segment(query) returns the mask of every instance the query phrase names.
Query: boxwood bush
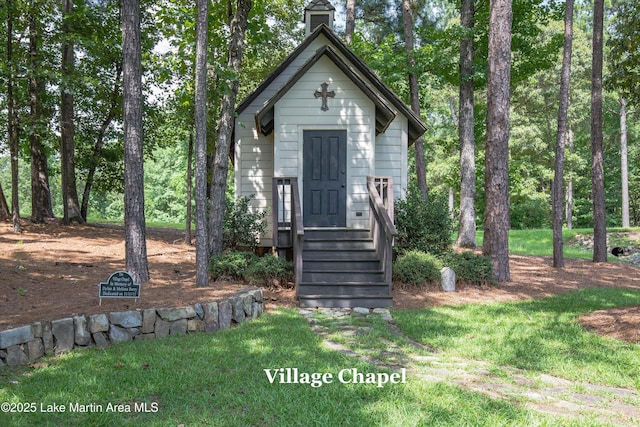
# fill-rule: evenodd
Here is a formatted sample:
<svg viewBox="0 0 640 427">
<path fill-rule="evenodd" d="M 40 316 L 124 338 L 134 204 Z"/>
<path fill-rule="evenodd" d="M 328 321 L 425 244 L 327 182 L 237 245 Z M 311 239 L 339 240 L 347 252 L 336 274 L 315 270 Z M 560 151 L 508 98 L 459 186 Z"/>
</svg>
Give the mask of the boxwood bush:
<svg viewBox="0 0 640 427">
<path fill-rule="evenodd" d="M 213 280 L 225 279 L 230 280 L 243 280 L 246 271 L 249 265 L 253 263 L 256 257 L 252 252 L 244 251 L 230 251 L 216 257 L 212 257 L 210 261 L 210 275 Z"/>
<path fill-rule="evenodd" d="M 456 282 L 463 282 L 479 284 L 493 284 L 493 278 L 492 265 L 488 257 L 470 252 L 455 253 L 451 252 L 443 256 L 443 264 L 453 269 L 456 275 Z"/>
<path fill-rule="evenodd" d="M 395 250 L 399 255 L 409 251 L 420 251 L 435 254 L 442 254 L 450 250 L 452 243 L 453 221 L 448 210 L 448 202 L 444 196 L 436 192 L 430 192 L 428 198 L 424 199 L 416 185 L 412 184 L 408 187 L 405 198 L 397 201 L 394 206 L 395 214 L 395 222 L 398 234 L 395 240 Z"/>
<path fill-rule="evenodd" d="M 405 284 L 420 286 L 440 280 L 441 275 L 442 263 L 438 258 L 431 254 L 419 251 L 408 251 L 396 259 L 393 266 L 393 275 L 395 279 Z"/>
<path fill-rule="evenodd" d="M 276 257 L 270 254 L 260 257 L 251 252 L 245 251 L 231 251 L 225 253 L 218 257 L 213 257 L 210 262 L 210 272 L 212 280 L 242 280 L 254 285 L 273 286 L 276 282 L 285 287 L 292 280 L 293 274 L 293 264 L 283 258 Z"/>
<path fill-rule="evenodd" d="M 250 284 L 255 285 L 271 286 L 279 284 L 280 286 L 287 287 L 288 283 L 293 280 L 293 263 L 283 258 L 268 254 L 261 257 L 256 257 L 254 261 L 245 269 L 244 277 Z"/>
</svg>

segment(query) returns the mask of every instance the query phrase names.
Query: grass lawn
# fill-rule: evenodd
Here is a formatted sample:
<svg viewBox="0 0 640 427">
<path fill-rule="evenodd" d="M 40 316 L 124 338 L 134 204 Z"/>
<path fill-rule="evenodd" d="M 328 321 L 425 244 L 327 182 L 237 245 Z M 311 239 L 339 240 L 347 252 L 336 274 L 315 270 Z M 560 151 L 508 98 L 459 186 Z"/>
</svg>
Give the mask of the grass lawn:
<svg viewBox="0 0 640 427">
<path fill-rule="evenodd" d="M 394 311 L 394 319 L 406 335 L 413 339 L 451 355 L 492 362 L 496 366 L 511 366 L 535 373 L 545 373 L 568 379 L 585 381 L 595 384 L 640 389 L 640 345 L 627 343 L 613 339 L 601 337 L 585 331 L 578 322 L 579 316 L 593 311 L 610 308 L 640 305 L 640 291 L 617 289 L 589 289 L 550 298 L 521 302 L 436 307 L 428 309 Z"/>
<path fill-rule="evenodd" d="M 509 250 L 510 254 L 540 256 L 553 256 L 553 237 L 552 230 L 548 229 L 532 229 L 528 230 L 509 230 Z M 563 244 L 564 256 L 567 258 L 582 258 L 591 259 L 593 255 L 592 251 L 585 250 L 575 246 L 569 245 L 570 240 L 577 235 L 593 235 L 593 229 L 573 229 L 569 230 L 565 229 L 563 232 Z M 606 232 L 636 231 L 640 231 L 640 228 L 609 228 Z M 483 232 L 478 230 L 476 237 L 478 247 L 482 246 L 483 240 Z M 453 240 L 455 242 L 455 235 Z"/>
<path fill-rule="evenodd" d="M 380 389 L 374 384 L 344 384 L 337 381 L 316 388 L 301 384 L 270 384 L 263 370 L 284 367 L 296 367 L 302 372 L 332 373 L 336 379 L 339 370 L 355 368 L 360 372 L 381 372 L 374 366 L 356 361 L 324 347 L 295 309 L 279 311 L 233 329 L 214 334 L 200 334 L 121 344 L 105 349 L 91 349 L 48 360 L 48 364 L 34 369 L 5 367 L 0 370 L 0 402 L 19 403 L 33 402 L 38 406 L 35 413 L 0 413 L 0 426 L 175 426 L 182 424 L 189 426 L 314 426 L 391 426 L 480 425 L 493 426 L 558 425 L 558 419 L 522 409 L 507 402 L 495 400 L 441 383 L 427 383 L 409 377 L 406 384 L 388 385 Z M 102 406 L 103 412 L 83 413 L 70 411 L 74 404 Z M 135 403 L 146 403 L 151 411 L 157 402 L 157 413 L 135 413 Z M 110 403 L 128 406 L 132 412 L 106 412 Z M 40 413 L 41 405 L 45 408 L 62 405 L 66 413 Z"/>
</svg>

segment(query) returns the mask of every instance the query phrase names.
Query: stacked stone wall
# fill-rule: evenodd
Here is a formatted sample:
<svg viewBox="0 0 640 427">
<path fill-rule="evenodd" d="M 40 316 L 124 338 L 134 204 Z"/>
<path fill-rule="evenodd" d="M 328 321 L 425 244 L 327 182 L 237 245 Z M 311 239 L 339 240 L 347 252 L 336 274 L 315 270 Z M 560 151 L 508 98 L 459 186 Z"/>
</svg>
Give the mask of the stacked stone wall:
<svg viewBox="0 0 640 427">
<path fill-rule="evenodd" d="M 89 315 L 81 315 L 50 321 L 44 321 L 0 332 L 0 367 L 28 364 L 46 355 L 59 355 L 69 352 L 75 348 L 106 347 L 112 343 L 144 339 L 160 338 L 170 335 L 183 335 L 195 332 L 213 332 L 260 316 L 264 310 L 263 294 L 261 289 L 250 289 L 236 294 L 224 300 L 216 302 L 200 303 L 188 307 L 144 309 Z"/>
</svg>

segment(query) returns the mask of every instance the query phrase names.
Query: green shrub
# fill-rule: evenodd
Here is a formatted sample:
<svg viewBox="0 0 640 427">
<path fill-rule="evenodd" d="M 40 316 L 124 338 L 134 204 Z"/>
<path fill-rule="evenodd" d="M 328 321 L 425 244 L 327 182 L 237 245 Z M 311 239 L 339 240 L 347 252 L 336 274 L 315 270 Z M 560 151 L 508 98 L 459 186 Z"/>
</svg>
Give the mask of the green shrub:
<svg viewBox="0 0 640 427">
<path fill-rule="evenodd" d="M 432 254 L 418 251 L 409 251 L 402 255 L 394 262 L 393 269 L 393 275 L 395 279 L 400 281 L 405 284 L 420 286 L 430 282 L 439 281 L 441 276 L 442 262 Z"/>
<path fill-rule="evenodd" d="M 258 245 L 260 237 L 266 230 L 266 211 L 251 212 L 249 205 L 253 196 L 247 197 L 241 197 L 231 202 L 227 201 L 224 220 L 223 237 L 223 245 L 226 249 L 235 250 L 241 247 L 249 247 L 253 249 Z"/>
<path fill-rule="evenodd" d="M 222 278 L 232 280 L 242 280 L 248 267 L 254 263 L 254 259 L 257 258 L 252 252 L 242 251 L 232 251 L 210 259 L 210 272 L 211 276 L 214 281 Z"/>
<path fill-rule="evenodd" d="M 551 203 L 548 196 L 543 197 L 539 197 L 533 196 L 519 201 L 520 197 L 515 197 L 511 200 L 510 215 L 511 229 L 528 229 L 549 228 L 552 226 L 551 219 Z"/>
<path fill-rule="evenodd" d="M 251 285 L 259 285 L 272 286 L 276 281 L 282 286 L 287 286 L 287 283 L 293 280 L 293 263 L 285 259 L 268 254 L 261 257 L 256 257 L 252 263 L 246 269 L 244 277 Z"/>
<path fill-rule="evenodd" d="M 413 250 L 437 254 L 441 254 L 451 249 L 452 242 L 451 238 L 453 230 L 453 222 L 448 210 L 448 202 L 444 196 L 432 191 L 426 201 L 421 195 L 415 184 L 409 186 L 405 198 L 396 202 L 394 206 L 395 212 L 395 222 L 398 234 L 395 240 L 395 250 L 400 254 Z"/>
<path fill-rule="evenodd" d="M 443 258 L 443 264 L 451 268 L 456 273 L 456 282 L 468 282 L 480 284 L 488 284 L 493 283 L 493 278 L 492 265 L 488 257 L 470 252 L 463 252 L 461 253 L 448 253 Z"/>
</svg>

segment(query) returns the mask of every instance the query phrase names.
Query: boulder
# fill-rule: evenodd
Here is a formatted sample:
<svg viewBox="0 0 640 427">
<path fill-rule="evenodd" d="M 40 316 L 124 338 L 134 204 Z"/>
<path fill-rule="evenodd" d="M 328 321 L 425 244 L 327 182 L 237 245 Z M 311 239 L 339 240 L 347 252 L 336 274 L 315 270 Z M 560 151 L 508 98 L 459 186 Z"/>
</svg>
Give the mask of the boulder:
<svg viewBox="0 0 640 427">
<path fill-rule="evenodd" d="M 110 325 L 109 320 L 106 314 L 97 314 L 95 315 L 91 315 L 89 318 L 88 324 L 90 332 L 94 334 L 98 332 L 105 332 L 109 331 L 109 327 Z"/>
<path fill-rule="evenodd" d="M 448 267 L 444 267 L 441 271 L 441 286 L 444 291 L 451 292 L 455 291 L 455 287 L 456 283 L 455 273 L 452 269 Z"/>
<path fill-rule="evenodd" d="M 109 314 L 109 319 L 112 325 L 116 325 L 125 328 L 136 328 L 142 326 L 142 313 L 138 311 L 132 311 L 118 312 L 113 312 Z"/>
<path fill-rule="evenodd" d="M 0 349 L 6 349 L 12 346 L 23 344 L 28 342 L 34 338 L 31 325 L 28 325 L 0 332 Z"/>
<path fill-rule="evenodd" d="M 55 320 L 51 322 L 54 341 L 54 353 L 57 355 L 71 351 L 73 349 L 75 342 L 75 337 L 74 322 L 73 318 L 66 318 Z"/>
</svg>

